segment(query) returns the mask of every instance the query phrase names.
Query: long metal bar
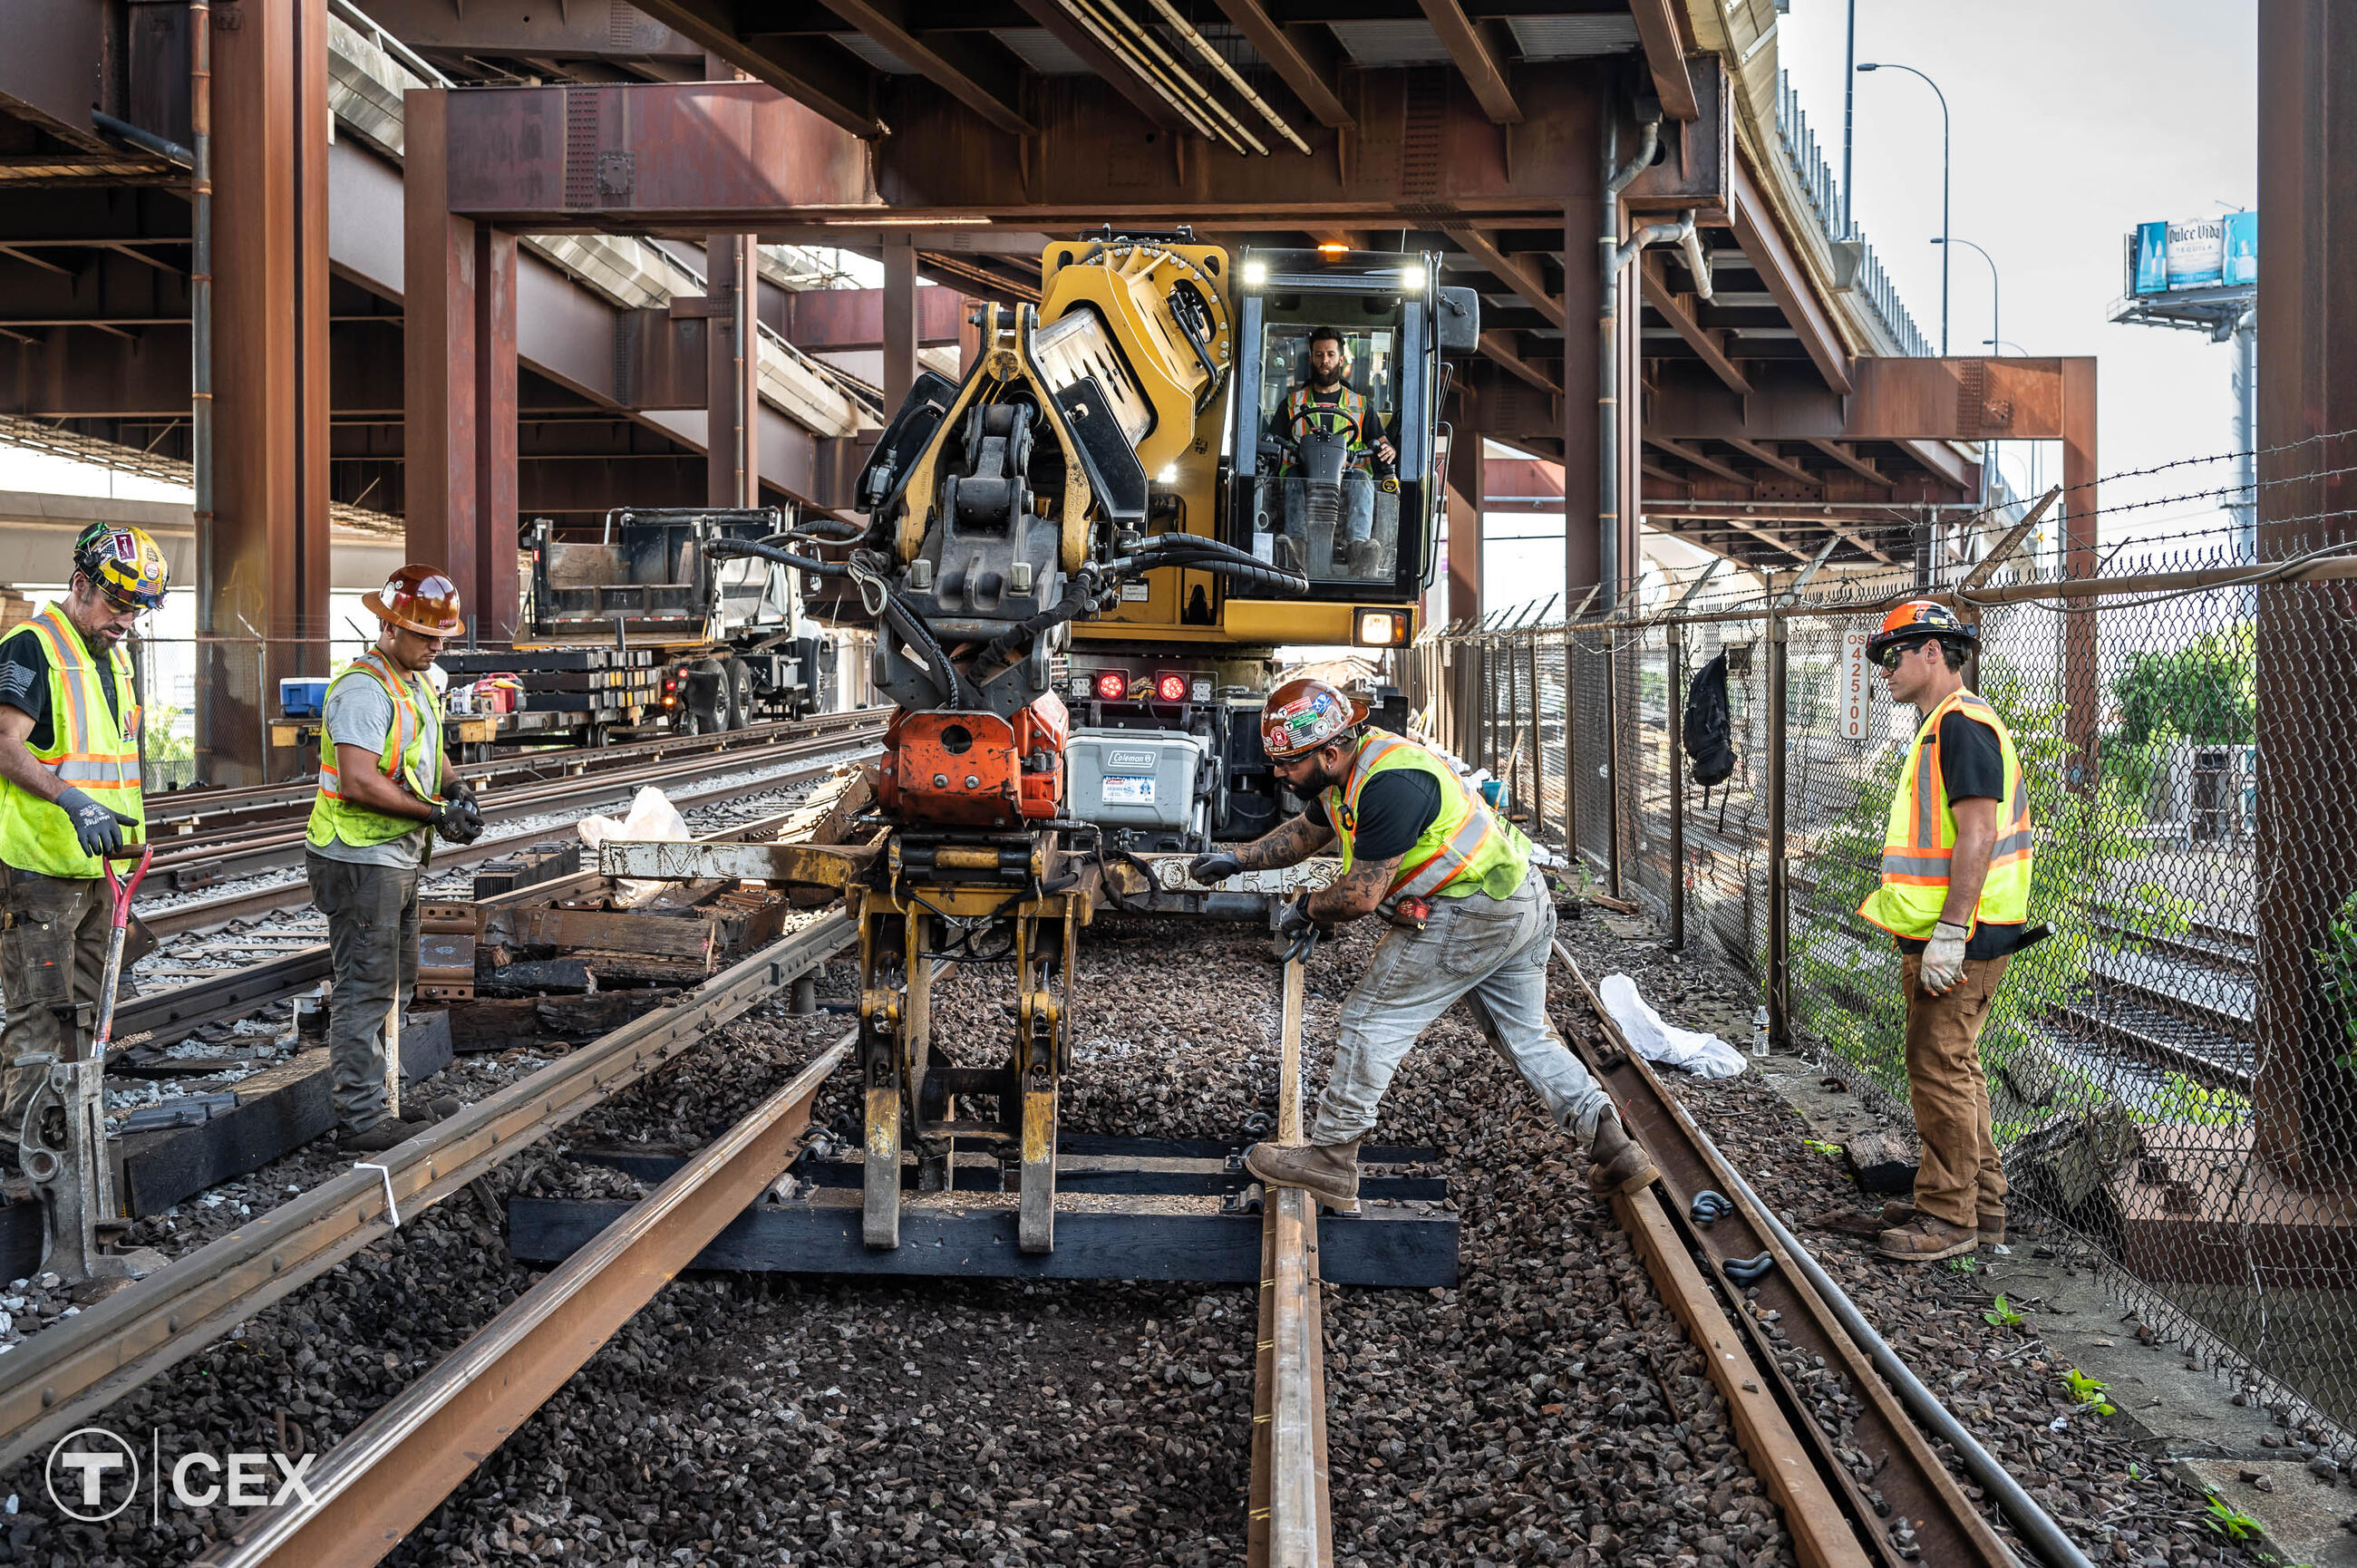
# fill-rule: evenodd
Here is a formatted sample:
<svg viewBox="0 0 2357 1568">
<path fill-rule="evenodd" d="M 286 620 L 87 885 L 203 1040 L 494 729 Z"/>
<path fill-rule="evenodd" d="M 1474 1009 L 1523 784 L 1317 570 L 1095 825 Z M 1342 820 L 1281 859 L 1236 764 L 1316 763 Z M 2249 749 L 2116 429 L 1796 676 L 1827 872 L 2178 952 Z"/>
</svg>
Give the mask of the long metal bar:
<svg viewBox="0 0 2357 1568">
<path fill-rule="evenodd" d="M 1777 1048 L 1791 1047 L 1789 1004 L 1789 883 L 1786 859 L 1788 774 L 1786 750 L 1787 622 L 1780 611 L 1768 618 L 1768 693 L 1766 779 L 1769 810 L 1766 863 L 1768 904 L 1767 999 L 1770 1040 Z"/>
<path fill-rule="evenodd" d="M 1603 1057 L 1575 1041 L 1662 1169 L 1668 1212 L 1684 1251 L 1714 1271 L 1729 1260 L 1770 1253 L 1776 1266 L 1752 1284 L 1758 1299 L 1737 1317 L 1760 1381 L 1794 1417 L 1792 1427 L 1807 1444 L 1816 1470 L 1831 1487 L 1872 1559 L 1885 1568 L 1906 1568 L 1910 1560 L 1955 1568 L 2016 1568 L 2013 1555 L 1949 1474 L 1929 1435 L 1917 1423 L 1924 1418 L 1890 1389 L 1833 1301 L 1813 1280 L 1776 1220 L 1645 1059 L 1631 1049 L 1617 1023 L 1604 1012 L 1569 952 L 1558 941 L 1554 950 L 1594 1011 L 1610 1046 Z M 1846 1378 L 1856 1402 L 1845 1405 L 1846 1427 L 1837 1441 L 1811 1417 L 1823 1394 L 1805 1392 L 1790 1380 L 1778 1357 L 1794 1351 Z M 1703 1230 L 1684 1222 L 1688 1205 L 1706 1188 L 1734 1197 L 1736 1208 Z M 1889 1535 L 1903 1517 L 1916 1532 L 1911 1552 Z M 1862 1455 L 1867 1479 L 1854 1474 L 1839 1445 Z M 1762 1321 L 1774 1321 L 1782 1343 L 1770 1340 Z M 2086 1568 L 2074 1553 L 2054 1568 Z"/>
<path fill-rule="evenodd" d="M 856 930 L 848 918 L 833 914 L 715 976 L 684 1003 L 645 1015 L 408 1140 L 379 1158 L 383 1170 L 348 1171 L 112 1295 L 74 1318 L 35 1336 L 0 1363 L 0 1465 L 54 1443 L 102 1409 L 390 1230 L 394 1218 L 432 1205 L 703 1040 L 709 1031 L 758 1005 L 853 941 Z"/>
<path fill-rule="evenodd" d="M 1684 843 L 1684 790 L 1681 688 L 1683 655 L 1683 628 L 1672 628 L 1665 631 L 1667 724 L 1665 738 L 1669 796 L 1669 927 L 1667 946 L 1672 952 L 1683 951 L 1685 942 Z"/>
<path fill-rule="evenodd" d="M 583 1249 L 574 1254 L 329 1452 L 308 1487 L 317 1502 L 262 1509 L 200 1561 L 224 1568 L 285 1563 L 310 1568 L 367 1568 L 382 1558 L 793 1162 L 821 1085 L 850 1055 L 856 1033 L 843 1037 Z"/>
<path fill-rule="evenodd" d="M 1276 1187 L 1265 1194 L 1264 1262 L 1255 1389 L 1252 1513 L 1248 1531 L 1248 1563 L 1254 1568 L 1324 1568 L 1333 1558 L 1327 1448 L 1315 1202 L 1299 1187 Z M 1297 1146 L 1304 1141 L 1300 1062 L 1304 968 L 1297 960 L 1286 964 L 1276 1143 Z"/>
<path fill-rule="evenodd" d="M 1620 644 L 1618 628 L 1607 629 L 1604 654 L 1606 710 L 1606 773 L 1609 811 L 1608 891 L 1615 899 L 1624 898 L 1622 853 L 1626 818 L 1621 786 L 1621 752 L 1622 748 Z"/>
<path fill-rule="evenodd" d="M 1528 810 L 1534 835 L 1543 832 L 1544 818 L 1544 755 L 1540 690 L 1538 639 L 1535 629 L 1524 639 L 1528 653 L 1529 689 L 1531 704 L 1530 724 L 1530 759 L 1531 798 Z"/>
<path fill-rule="evenodd" d="M 193 166 L 190 189 L 192 249 L 189 286 L 191 344 L 190 448 L 194 532 L 201 556 L 214 522 L 214 484 L 212 358 L 212 84 L 210 0 L 190 0 L 188 16 L 190 42 L 190 104 Z"/>
</svg>

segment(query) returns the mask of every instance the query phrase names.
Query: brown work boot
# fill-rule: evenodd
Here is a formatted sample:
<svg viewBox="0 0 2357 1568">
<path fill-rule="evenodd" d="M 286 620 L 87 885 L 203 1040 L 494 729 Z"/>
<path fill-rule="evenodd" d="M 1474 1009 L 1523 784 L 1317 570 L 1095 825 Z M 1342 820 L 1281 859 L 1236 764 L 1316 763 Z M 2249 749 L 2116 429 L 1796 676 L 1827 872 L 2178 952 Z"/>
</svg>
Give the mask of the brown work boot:
<svg viewBox="0 0 2357 1568">
<path fill-rule="evenodd" d="M 1932 1262 L 1974 1253 L 1979 1239 L 1975 1230 L 1953 1225 L 1931 1215 L 1919 1212 L 1905 1224 L 1881 1232 L 1876 1250 L 1882 1257 L 1907 1262 Z"/>
<path fill-rule="evenodd" d="M 1264 1143 L 1250 1145 L 1243 1156 L 1247 1170 L 1267 1186 L 1298 1187 L 1337 1212 L 1356 1212 L 1359 1176 L 1357 1161 L 1360 1140 L 1354 1139 L 1346 1144 L 1285 1146 Z"/>
<path fill-rule="evenodd" d="M 400 1120 L 405 1123 L 436 1123 L 457 1114 L 464 1105 L 456 1096 L 445 1095 L 427 1101 L 409 1101 L 404 1102 Z"/>
<path fill-rule="evenodd" d="M 394 1118 L 385 1118 L 361 1131 L 344 1133 L 338 1138 L 338 1152 L 348 1154 L 381 1153 L 399 1146 L 412 1135 L 411 1126 Z"/>
<path fill-rule="evenodd" d="M 2006 1219 L 2003 1210 L 1978 1210 L 1976 1214 L 1977 1240 L 1982 1245 L 2000 1245 L 2005 1242 Z M 1880 1217 L 1885 1227 L 1895 1228 L 1903 1226 L 1914 1218 L 1918 1212 L 1914 1203 L 1894 1199 L 1883 1206 Z"/>
<path fill-rule="evenodd" d="M 1608 1109 L 1599 1117 L 1590 1148 L 1592 1162 L 1587 1176 L 1592 1189 L 1603 1195 L 1638 1191 L 1658 1178 L 1659 1171 L 1641 1144 L 1631 1136 L 1615 1111 Z"/>
</svg>

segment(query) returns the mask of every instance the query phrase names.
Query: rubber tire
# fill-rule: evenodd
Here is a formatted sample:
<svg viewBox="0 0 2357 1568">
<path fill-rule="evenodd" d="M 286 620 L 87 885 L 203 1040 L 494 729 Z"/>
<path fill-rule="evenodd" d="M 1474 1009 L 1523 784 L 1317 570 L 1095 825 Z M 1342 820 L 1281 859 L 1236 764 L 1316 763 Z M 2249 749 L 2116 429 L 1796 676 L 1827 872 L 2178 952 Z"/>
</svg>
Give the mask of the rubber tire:
<svg viewBox="0 0 2357 1568">
<path fill-rule="evenodd" d="M 731 731 L 743 729 L 757 722 L 759 718 L 752 671 L 748 666 L 732 657 L 723 661 L 726 704 L 726 726 Z"/>
<path fill-rule="evenodd" d="M 685 704 L 694 712 L 699 734 L 719 733 L 737 727 L 731 723 L 726 671 L 719 660 L 708 658 L 693 667 L 694 681 L 693 694 Z M 707 687 L 710 693 L 708 707 L 703 706 Z"/>
</svg>

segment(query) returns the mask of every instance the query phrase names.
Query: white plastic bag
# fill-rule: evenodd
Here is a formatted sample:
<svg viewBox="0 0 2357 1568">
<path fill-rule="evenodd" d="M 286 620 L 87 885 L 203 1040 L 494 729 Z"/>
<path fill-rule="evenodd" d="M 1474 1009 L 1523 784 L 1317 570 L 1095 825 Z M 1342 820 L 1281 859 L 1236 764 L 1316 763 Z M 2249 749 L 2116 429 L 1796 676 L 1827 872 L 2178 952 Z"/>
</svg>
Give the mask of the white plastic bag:
<svg viewBox="0 0 2357 1568">
<path fill-rule="evenodd" d="M 1736 1076 L 1746 1070 L 1745 1058 L 1738 1049 L 1715 1035 L 1689 1031 L 1668 1026 L 1647 1002 L 1633 981 L 1624 973 L 1616 972 L 1606 977 L 1597 990 L 1600 1003 L 1617 1024 L 1631 1047 L 1650 1061 L 1715 1079 Z"/>
<path fill-rule="evenodd" d="M 589 815 L 577 822 L 576 830 L 593 854 L 608 840 L 621 842 L 686 842 L 691 836 L 686 822 L 660 787 L 642 786 L 634 796 L 629 814 L 619 821 L 604 815 Z M 618 879 L 613 899 L 617 908 L 633 908 L 656 897 L 670 884 L 653 880 Z"/>
</svg>

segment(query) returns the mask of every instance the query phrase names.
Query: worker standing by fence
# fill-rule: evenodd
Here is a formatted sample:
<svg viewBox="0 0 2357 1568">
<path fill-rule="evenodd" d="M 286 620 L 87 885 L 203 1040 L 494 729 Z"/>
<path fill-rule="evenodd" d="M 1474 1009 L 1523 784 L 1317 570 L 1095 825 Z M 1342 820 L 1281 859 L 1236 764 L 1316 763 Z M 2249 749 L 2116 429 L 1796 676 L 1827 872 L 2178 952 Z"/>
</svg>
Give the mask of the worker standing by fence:
<svg viewBox="0 0 2357 1568">
<path fill-rule="evenodd" d="M 409 1136 L 402 1119 L 388 1116 L 385 1057 L 388 1014 L 396 1004 L 405 1011 L 414 993 L 418 958 L 419 885 L 436 832 L 461 845 L 479 838 L 483 826 L 471 787 L 458 777 L 443 746 L 441 702 L 425 674 L 447 639 L 464 630 L 457 585 L 436 566 L 405 564 L 362 603 L 382 622 L 375 646 L 336 673 L 325 701 L 318 788 L 307 830 L 307 871 L 315 903 L 328 919 L 333 983 L 328 1023 L 332 1090 L 342 1152 L 390 1150 Z M 408 1120 L 426 1122 L 456 1106 L 425 1108 Z"/>
<path fill-rule="evenodd" d="M 2026 780 L 2011 734 L 1987 701 L 1964 687 L 1962 671 L 1977 633 L 1938 602 L 1916 599 L 1893 609 L 1867 646 L 1867 657 L 1883 667 L 1893 701 L 1912 704 L 1921 716 L 1889 815 L 1878 886 L 1857 912 L 1899 940 L 1906 1009 L 1905 1064 L 1922 1155 L 1912 1203 L 1888 1205 L 1877 1251 L 1887 1258 L 1924 1262 L 1955 1257 L 2003 1240 L 2007 1179 L 1994 1142 L 1991 1106 L 1977 1040 L 2013 953 L 2034 939 L 2027 923 L 2033 850 Z"/>
<path fill-rule="evenodd" d="M 138 528 L 92 524 L 76 539 L 67 596 L 0 639 L 0 991 L 5 991 L 6 1079 L 0 1099 L 0 1158 L 14 1165 L 27 1109 L 46 1074 L 27 1058 L 83 1060 L 89 1054 L 109 939 L 111 905 L 102 859 L 144 839 L 141 759 L 141 706 L 123 642 L 143 615 L 163 604 L 168 575 L 166 559 L 153 538 Z M 140 929 L 125 955 L 126 966 L 153 946 Z"/>
</svg>

